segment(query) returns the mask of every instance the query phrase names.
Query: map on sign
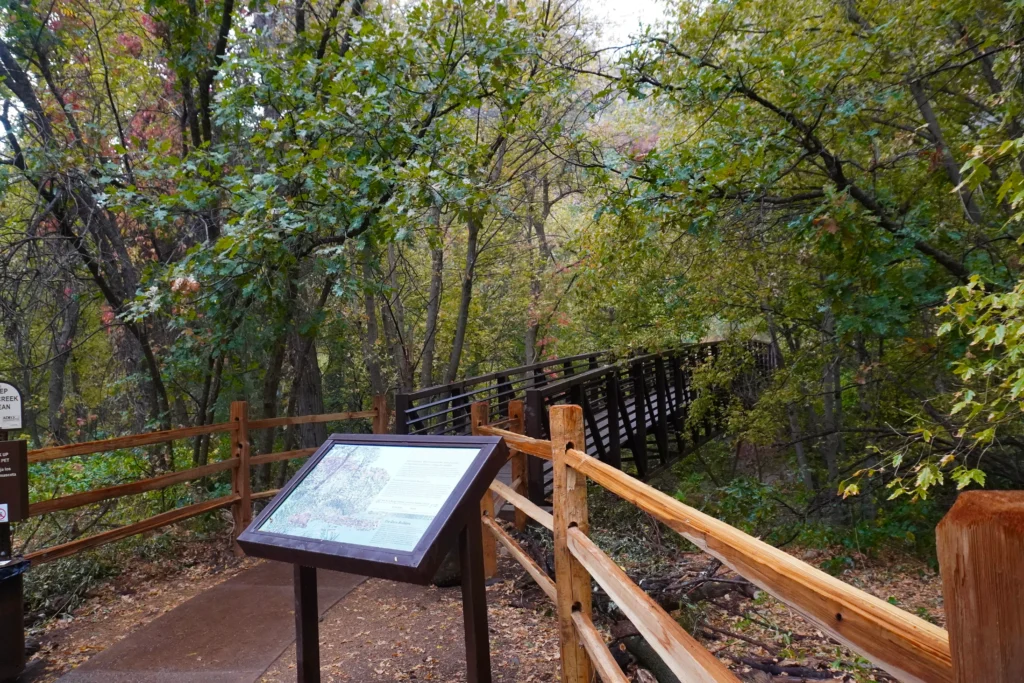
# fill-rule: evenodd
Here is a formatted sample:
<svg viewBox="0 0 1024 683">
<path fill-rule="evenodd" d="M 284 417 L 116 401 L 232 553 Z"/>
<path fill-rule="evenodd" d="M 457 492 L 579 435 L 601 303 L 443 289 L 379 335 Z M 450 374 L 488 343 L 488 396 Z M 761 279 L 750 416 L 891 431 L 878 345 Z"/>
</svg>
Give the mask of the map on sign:
<svg viewBox="0 0 1024 683">
<path fill-rule="evenodd" d="M 412 552 L 478 454 L 479 448 L 374 445 L 366 444 L 336 444 L 318 462 L 260 526 L 259 531 L 311 539 L 366 546 L 405 552 Z"/>
</svg>

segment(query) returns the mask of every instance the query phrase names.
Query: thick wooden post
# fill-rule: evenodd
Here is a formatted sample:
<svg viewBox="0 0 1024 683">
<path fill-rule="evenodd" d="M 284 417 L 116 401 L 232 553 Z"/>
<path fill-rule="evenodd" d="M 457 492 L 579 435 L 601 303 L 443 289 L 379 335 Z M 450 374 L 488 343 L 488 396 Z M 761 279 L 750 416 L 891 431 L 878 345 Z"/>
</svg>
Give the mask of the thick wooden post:
<svg viewBox="0 0 1024 683">
<path fill-rule="evenodd" d="M 968 491 L 960 494 L 954 505 L 937 527 L 937 548 L 942 578 L 947 627 L 956 682 L 1017 683 L 1024 680 L 1024 491 Z"/>
<path fill-rule="evenodd" d="M 552 452 L 554 472 L 553 512 L 554 516 L 554 553 L 563 683 L 590 683 L 594 675 L 592 665 L 576 630 L 572 615 L 576 610 L 591 618 L 591 578 L 587 571 L 570 552 L 567 539 L 569 527 L 577 527 L 585 534 L 589 533 L 586 477 L 569 466 L 565 453 L 570 448 L 579 448 L 585 439 L 582 407 L 573 405 L 557 405 L 550 408 Z"/>
<path fill-rule="evenodd" d="M 481 524 L 477 526 L 482 539 L 484 578 L 491 578 L 497 574 L 497 555 L 496 540 L 493 534 Z M 477 427 L 488 424 L 490 406 L 488 401 L 474 402 L 470 408 L 472 432 L 474 436 L 479 434 Z M 495 519 L 494 498 L 492 491 L 486 490 L 480 502 L 480 516 Z"/>
<path fill-rule="evenodd" d="M 511 450 L 511 470 L 512 488 L 521 495 L 527 496 L 527 455 L 518 450 Z M 523 435 L 525 427 L 524 405 L 522 400 L 511 400 L 508 405 L 508 410 L 510 421 L 509 430 Z M 525 512 L 515 507 L 515 526 L 520 532 L 525 530 L 528 518 Z"/>
<path fill-rule="evenodd" d="M 234 526 L 234 537 L 238 537 L 252 521 L 250 454 L 251 449 L 248 426 L 248 405 L 246 401 L 233 401 L 230 406 L 229 420 L 235 425 L 233 449 L 234 456 L 237 460 L 236 466 L 233 472 L 233 493 L 240 498 L 232 507 Z M 236 553 L 241 553 L 236 544 L 235 549 Z"/>
<path fill-rule="evenodd" d="M 387 434 L 390 420 L 390 415 L 388 405 L 387 396 L 384 394 L 373 396 L 373 408 L 378 412 L 373 419 L 372 426 L 372 432 L 375 434 Z"/>
</svg>

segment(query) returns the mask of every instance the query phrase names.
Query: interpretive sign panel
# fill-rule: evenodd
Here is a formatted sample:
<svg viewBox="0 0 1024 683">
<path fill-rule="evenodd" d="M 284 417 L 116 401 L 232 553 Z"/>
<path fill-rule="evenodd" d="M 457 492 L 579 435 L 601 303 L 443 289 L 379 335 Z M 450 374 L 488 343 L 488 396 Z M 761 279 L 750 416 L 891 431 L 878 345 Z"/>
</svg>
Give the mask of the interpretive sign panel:
<svg viewBox="0 0 1024 683">
<path fill-rule="evenodd" d="M 0 432 L 18 430 L 23 429 L 22 416 L 23 410 L 21 393 L 14 385 L 7 382 L 0 381 Z"/>
<path fill-rule="evenodd" d="M 335 444 L 280 503 L 272 515 L 266 518 L 258 530 L 298 537 L 410 552 L 414 549 L 477 455 L 479 448 L 459 448 L 395 446 L 372 444 Z"/>
<path fill-rule="evenodd" d="M 371 435 L 332 435 L 237 540 L 247 554 L 310 566 L 420 583 L 428 582 L 471 514 L 479 515 L 479 501 L 507 458 L 507 450 L 499 438 Z"/>
<path fill-rule="evenodd" d="M 0 523 L 7 523 L 21 521 L 28 517 L 29 505 L 27 459 L 27 449 L 25 441 L 0 441 Z"/>
</svg>

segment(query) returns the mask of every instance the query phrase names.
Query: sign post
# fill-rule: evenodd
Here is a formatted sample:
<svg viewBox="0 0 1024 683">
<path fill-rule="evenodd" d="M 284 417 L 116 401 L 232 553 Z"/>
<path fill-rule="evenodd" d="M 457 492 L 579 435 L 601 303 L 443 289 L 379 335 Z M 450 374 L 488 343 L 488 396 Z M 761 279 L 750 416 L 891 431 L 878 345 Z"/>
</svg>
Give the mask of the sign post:
<svg viewBox="0 0 1024 683">
<path fill-rule="evenodd" d="M 28 515 L 28 481 L 26 441 L 0 441 L 0 680 L 14 677 L 22 673 L 25 663 L 25 643 L 23 609 L 23 573 L 28 567 L 28 562 L 13 557 L 10 523 L 25 519 Z"/>
<path fill-rule="evenodd" d="M 468 683 L 491 683 L 491 672 L 479 501 L 507 459 L 508 451 L 500 437 L 332 435 L 239 537 L 238 544 L 248 555 L 295 564 L 295 613 L 297 644 L 297 674 L 299 683 L 320 682 L 316 569 L 334 570 L 417 584 L 428 584 L 446 555 L 457 543 L 461 561 Z"/>
</svg>

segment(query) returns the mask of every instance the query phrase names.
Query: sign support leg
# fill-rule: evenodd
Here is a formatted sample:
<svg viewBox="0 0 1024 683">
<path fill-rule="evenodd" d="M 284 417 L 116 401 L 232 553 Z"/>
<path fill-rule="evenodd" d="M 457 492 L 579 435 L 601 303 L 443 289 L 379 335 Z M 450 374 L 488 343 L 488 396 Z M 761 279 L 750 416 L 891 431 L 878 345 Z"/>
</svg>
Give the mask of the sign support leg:
<svg viewBox="0 0 1024 683">
<path fill-rule="evenodd" d="M 0 523 L 0 562 L 6 562 L 12 559 L 12 537 L 9 523 Z"/>
<path fill-rule="evenodd" d="M 485 583 L 481 520 L 474 506 L 465 527 L 460 534 L 459 543 L 467 668 L 467 683 L 491 683 L 491 668 L 489 644 L 489 634 Z"/>
<path fill-rule="evenodd" d="M 295 564 L 294 572 L 296 642 L 296 667 L 298 683 L 320 683 L 319 630 L 319 613 L 317 595 L 317 580 L 316 569 Z"/>
</svg>

